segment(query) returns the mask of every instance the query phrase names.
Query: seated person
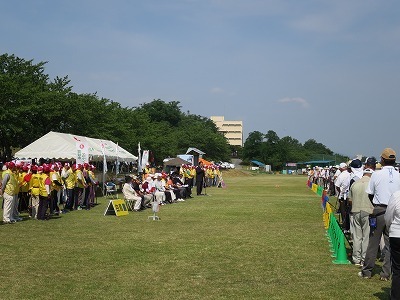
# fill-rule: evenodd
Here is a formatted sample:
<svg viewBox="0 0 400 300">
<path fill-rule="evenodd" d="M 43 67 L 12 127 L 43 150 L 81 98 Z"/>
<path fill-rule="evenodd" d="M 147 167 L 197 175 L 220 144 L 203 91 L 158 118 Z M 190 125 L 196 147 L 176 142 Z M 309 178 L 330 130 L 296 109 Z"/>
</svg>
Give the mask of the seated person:
<svg viewBox="0 0 400 300">
<path fill-rule="evenodd" d="M 140 182 L 137 176 L 132 176 L 133 180 L 132 181 L 132 186 L 136 193 L 136 194 L 142 198 L 141 208 L 143 209 L 151 207 L 151 205 L 150 203 L 153 197 L 153 195 L 149 193 L 146 192 L 145 189 L 141 189 Z"/>
<path fill-rule="evenodd" d="M 162 181 L 162 176 L 160 173 L 156 173 L 158 174 L 155 174 L 156 179 L 154 180 L 154 184 L 155 192 L 154 192 L 156 199 L 159 204 L 164 204 L 166 200 L 165 192 L 165 188 Z"/>
<path fill-rule="evenodd" d="M 134 201 L 135 202 L 133 210 L 136 211 L 140 211 L 142 200 L 143 199 L 139 196 L 137 194 L 133 188 L 132 183 L 132 179 L 134 179 L 130 176 L 126 176 L 125 179 L 126 182 L 125 183 L 122 190 L 124 197 L 125 200 L 133 202 Z"/>
<path fill-rule="evenodd" d="M 177 173 L 172 173 L 171 175 L 172 181 L 172 185 L 174 188 L 179 190 L 179 196 L 181 197 L 176 196 L 179 198 L 186 199 L 187 198 L 192 198 L 191 194 L 191 190 L 190 186 L 186 185 L 183 184 Z"/>
<path fill-rule="evenodd" d="M 165 190 L 166 201 L 169 203 L 173 203 L 176 202 L 176 195 L 173 190 L 173 189 L 170 188 L 169 179 L 167 175 L 168 174 L 162 174 L 162 180 Z"/>
</svg>

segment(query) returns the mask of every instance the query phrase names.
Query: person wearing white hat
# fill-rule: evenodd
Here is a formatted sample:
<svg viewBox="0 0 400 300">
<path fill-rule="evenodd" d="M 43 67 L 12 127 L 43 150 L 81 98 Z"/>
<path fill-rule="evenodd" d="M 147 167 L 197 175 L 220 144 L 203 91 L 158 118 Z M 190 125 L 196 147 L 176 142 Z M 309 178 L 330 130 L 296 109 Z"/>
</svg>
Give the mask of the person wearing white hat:
<svg viewBox="0 0 400 300">
<path fill-rule="evenodd" d="M 165 192 L 165 187 L 162 181 L 162 174 L 158 173 L 156 173 L 155 176 L 154 184 L 155 190 L 155 195 L 157 202 L 161 205 L 165 204 L 166 199 Z"/>
</svg>

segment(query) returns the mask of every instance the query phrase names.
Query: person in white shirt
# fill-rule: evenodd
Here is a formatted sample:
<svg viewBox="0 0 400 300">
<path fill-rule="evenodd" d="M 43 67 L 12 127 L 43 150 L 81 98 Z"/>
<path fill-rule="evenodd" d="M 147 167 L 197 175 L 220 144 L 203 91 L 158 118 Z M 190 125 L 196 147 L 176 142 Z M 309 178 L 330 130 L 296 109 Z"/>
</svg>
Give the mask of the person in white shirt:
<svg viewBox="0 0 400 300">
<path fill-rule="evenodd" d="M 400 174 L 396 171 L 394 167 L 396 160 L 396 152 L 390 148 L 385 148 L 381 155 L 381 161 L 382 169 L 373 173 L 366 191 L 368 193 L 374 207 L 373 212 L 370 218 L 370 226 L 372 222 L 376 226 L 371 226 L 371 230 L 364 265 L 361 271 L 358 275 L 364 278 L 371 278 L 380 244 L 382 234 L 384 237 L 386 248 L 389 244 L 389 232 L 385 222 L 385 214 L 389 200 L 393 193 L 400 190 Z M 380 275 L 380 279 L 384 281 L 388 281 L 391 273 L 390 262 L 390 250 L 385 255 Z"/>
<path fill-rule="evenodd" d="M 125 179 L 126 182 L 125 183 L 123 186 L 122 193 L 123 191 L 124 199 L 127 201 L 134 202 L 134 205 L 133 210 L 137 212 L 141 210 L 142 197 L 139 196 L 135 191 L 132 185 L 132 177 L 128 176 L 126 176 Z"/>
<path fill-rule="evenodd" d="M 350 174 L 347 169 L 347 163 L 342 163 L 338 166 L 341 172 L 336 180 L 335 184 L 337 191 L 338 196 L 339 206 L 342 222 L 342 226 L 344 233 L 348 233 L 350 229 L 349 204 L 348 206 L 348 193 L 350 185 Z"/>
<path fill-rule="evenodd" d="M 400 191 L 394 192 L 389 200 L 385 215 L 385 220 L 386 226 L 389 230 L 390 251 L 391 259 L 392 280 L 391 287 L 391 293 L 390 295 L 391 299 L 400 299 Z"/>
<path fill-rule="evenodd" d="M 156 173 L 155 176 L 156 179 L 154 180 L 155 194 L 156 199 L 158 203 L 162 205 L 165 204 L 166 198 L 165 194 L 165 190 L 166 190 L 162 180 L 162 174 L 158 173 Z"/>
</svg>

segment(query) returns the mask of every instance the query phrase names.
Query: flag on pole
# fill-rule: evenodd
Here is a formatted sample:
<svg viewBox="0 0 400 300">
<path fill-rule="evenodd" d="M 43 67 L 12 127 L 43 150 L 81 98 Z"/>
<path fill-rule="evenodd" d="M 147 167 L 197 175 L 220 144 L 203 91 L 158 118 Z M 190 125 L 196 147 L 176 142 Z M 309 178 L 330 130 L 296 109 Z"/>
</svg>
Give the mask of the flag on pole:
<svg viewBox="0 0 400 300">
<path fill-rule="evenodd" d="M 101 149 L 103 157 L 103 168 L 104 172 L 105 172 L 109 171 L 107 169 L 106 157 L 105 152 L 105 143 L 104 145 L 103 141 L 101 141 Z"/>
<path fill-rule="evenodd" d="M 138 172 L 139 174 L 142 173 L 141 155 L 141 150 L 140 141 L 138 144 L 138 158 L 137 162 L 138 166 Z"/>
</svg>

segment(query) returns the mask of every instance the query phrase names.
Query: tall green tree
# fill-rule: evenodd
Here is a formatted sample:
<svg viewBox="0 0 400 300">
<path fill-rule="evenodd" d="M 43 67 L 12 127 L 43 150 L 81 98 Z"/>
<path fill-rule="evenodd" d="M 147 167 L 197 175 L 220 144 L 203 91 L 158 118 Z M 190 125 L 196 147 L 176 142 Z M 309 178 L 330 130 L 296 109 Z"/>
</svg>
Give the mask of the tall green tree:
<svg viewBox="0 0 400 300">
<path fill-rule="evenodd" d="M 41 121 L 51 107 L 50 100 L 58 99 L 58 95 L 64 92 L 68 79 L 57 78 L 53 83 L 50 82 L 49 77 L 44 71 L 45 62 L 34 64 L 32 60 L 26 60 L 12 55 L 4 54 L 0 56 L 0 101 L 2 104 L 2 112 L 0 115 L 0 153 L 2 160 L 11 159 L 11 147 L 22 147 L 41 135 L 43 122 Z"/>
<path fill-rule="evenodd" d="M 255 160 L 259 160 L 264 162 L 264 158 L 263 154 L 264 150 L 263 148 L 264 138 L 264 134 L 259 131 L 252 131 L 248 136 L 248 137 L 244 143 L 243 152 L 243 159 L 248 161 Z"/>
</svg>

